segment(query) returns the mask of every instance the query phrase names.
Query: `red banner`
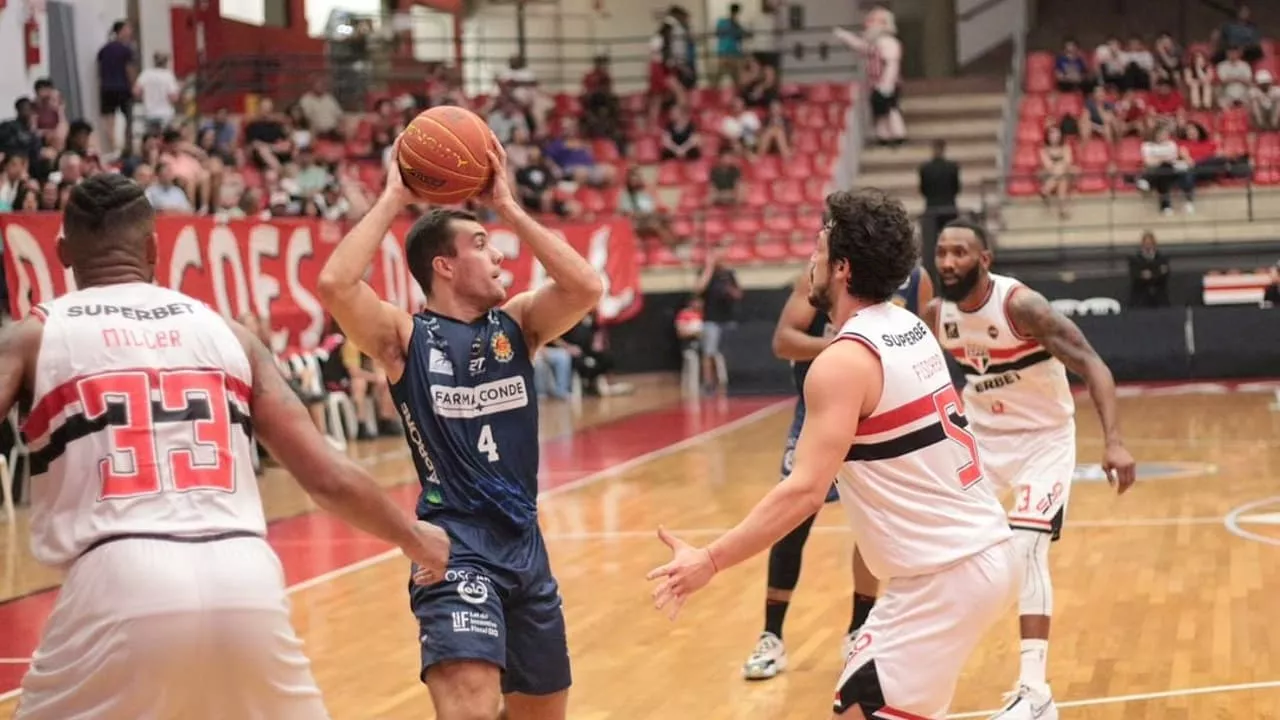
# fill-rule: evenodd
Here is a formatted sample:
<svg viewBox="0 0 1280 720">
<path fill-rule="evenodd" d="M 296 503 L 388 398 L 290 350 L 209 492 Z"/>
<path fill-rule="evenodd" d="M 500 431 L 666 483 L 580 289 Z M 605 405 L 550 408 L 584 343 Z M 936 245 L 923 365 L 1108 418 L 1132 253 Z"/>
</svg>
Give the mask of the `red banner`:
<svg viewBox="0 0 1280 720">
<path fill-rule="evenodd" d="M 274 331 L 285 335 L 287 347 L 313 348 L 325 331 L 326 315 L 314 293 L 319 272 L 344 232 L 339 224 L 308 220 L 235 221 L 220 224 L 207 217 L 159 217 L 156 282 L 205 302 L 230 318 L 251 312 L 270 317 Z M 25 317 L 31 306 L 75 289 L 71 269 L 61 267 L 55 248 L 62 218 L 54 213 L 35 214 L 0 214 L 0 229 L 4 242 L 4 265 L 12 317 Z M 600 272 L 606 288 L 598 309 L 602 322 L 620 322 L 633 316 L 642 308 L 635 236 L 625 218 L 593 223 L 572 223 L 552 227 Z M 417 311 L 425 300 L 420 288 L 407 271 L 402 237 L 411 224 L 398 223 L 384 240 L 367 278 L 382 298 L 407 311 Z M 511 295 L 546 283 L 546 271 L 514 233 L 502 226 L 490 226 L 490 241 L 505 255 L 503 279 Z"/>
</svg>

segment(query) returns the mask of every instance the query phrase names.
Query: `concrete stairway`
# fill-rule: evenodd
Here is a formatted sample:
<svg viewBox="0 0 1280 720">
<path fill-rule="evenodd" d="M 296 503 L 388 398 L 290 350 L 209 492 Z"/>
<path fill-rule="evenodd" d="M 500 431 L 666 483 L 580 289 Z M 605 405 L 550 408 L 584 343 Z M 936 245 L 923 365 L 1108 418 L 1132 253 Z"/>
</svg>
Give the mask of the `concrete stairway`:
<svg viewBox="0 0 1280 720">
<path fill-rule="evenodd" d="M 1242 188 L 1207 188 L 1198 190 L 1193 214 L 1184 213 L 1181 193 L 1174 191 L 1174 213 L 1167 215 L 1160 214 L 1155 197 L 1132 192 L 1121 193 L 1115 196 L 1077 196 L 1069 207 L 1072 215 L 1064 221 L 1038 198 L 1011 200 L 1002 210 L 1002 229 L 997 238 L 997 247 L 1024 249 L 1063 247 L 1091 247 L 1136 244 L 1143 230 L 1153 230 L 1161 243 L 1248 242 L 1280 236 L 1280 191 L 1257 187 L 1251 196 Z"/>
<path fill-rule="evenodd" d="M 909 81 L 903 91 L 901 106 L 908 129 L 908 142 L 900 148 L 882 148 L 868 142 L 861 156 L 857 186 L 881 188 L 900 198 L 913 214 L 921 213 L 924 205 L 918 189 L 918 166 L 932 157 L 932 142 L 939 138 L 947 141 L 947 156 L 961 166 L 962 193 L 958 203 L 963 208 L 976 210 L 981 204 L 981 184 L 997 176 L 998 135 L 1002 108 L 1005 101 L 1002 80 L 989 78 L 955 78 L 943 80 Z"/>
</svg>

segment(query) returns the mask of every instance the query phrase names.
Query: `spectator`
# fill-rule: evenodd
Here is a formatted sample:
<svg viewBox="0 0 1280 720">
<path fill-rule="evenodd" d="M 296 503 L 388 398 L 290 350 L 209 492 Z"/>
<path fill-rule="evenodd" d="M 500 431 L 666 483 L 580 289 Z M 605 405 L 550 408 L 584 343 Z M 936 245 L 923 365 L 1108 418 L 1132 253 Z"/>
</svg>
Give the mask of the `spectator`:
<svg viewBox="0 0 1280 720">
<path fill-rule="evenodd" d="M 1183 138 L 1178 141 L 1180 156 L 1187 163 L 1197 183 L 1211 182 L 1226 177 L 1246 177 L 1250 174 L 1247 160 L 1238 160 L 1221 156 L 1216 142 L 1201 125 L 1195 122 L 1190 122 L 1183 128 Z"/>
<path fill-rule="evenodd" d="M 1130 306 L 1134 308 L 1155 308 L 1169 306 L 1168 283 L 1171 268 L 1166 257 L 1159 251 L 1154 234 L 1148 230 L 1143 233 L 1139 250 L 1129 260 L 1129 271 L 1131 286 Z"/>
<path fill-rule="evenodd" d="M 1040 150 L 1041 174 L 1041 181 L 1040 195 L 1046 204 L 1056 203 L 1059 216 L 1063 219 L 1069 218 L 1068 206 L 1077 170 L 1075 166 L 1071 147 L 1065 143 L 1063 134 L 1057 128 L 1049 128 L 1045 133 L 1043 145 Z"/>
<path fill-rule="evenodd" d="M 1091 81 L 1089 70 L 1086 62 L 1081 54 L 1077 42 L 1073 39 L 1066 39 L 1063 50 L 1055 59 L 1055 76 L 1058 90 L 1062 92 L 1085 92 L 1090 87 Z"/>
<path fill-rule="evenodd" d="M 235 145 L 237 130 L 236 126 L 230 119 L 226 107 L 216 109 L 213 120 L 200 127 L 202 132 L 210 128 L 214 133 L 214 146 L 223 152 L 229 153 Z"/>
<path fill-rule="evenodd" d="M 1080 135 L 1078 119 L 1069 113 L 1063 111 L 1061 95 L 1056 89 L 1048 93 L 1045 98 L 1046 109 L 1045 120 L 1045 128 L 1054 127 L 1059 128 L 1064 135 L 1075 137 Z"/>
<path fill-rule="evenodd" d="M 556 188 L 557 175 L 555 170 L 546 160 L 537 146 L 532 146 L 524 166 L 515 172 L 516 189 L 522 204 L 533 213 L 553 213 L 562 217 L 569 217 L 569 206 Z"/>
<path fill-rule="evenodd" d="M 663 131 L 661 156 L 665 160 L 698 160 L 701 156 L 700 139 L 687 107 L 678 105 L 672 109 L 669 119 Z"/>
<path fill-rule="evenodd" d="M 1252 21 L 1250 8 L 1246 5 L 1241 5 L 1237 11 L 1236 18 L 1223 24 L 1212 36 L 1217 48 L 1213 60 L 1218 63 L 1228 56 L 1233 48 L 1240 49 L 1242 58 L 1247 62 L 1252 63 L 1260 60 L 1263 56 L 1260 31 Z"/>
<path fill-rule="evenodd" d="M 83 158 L 77 153 L 64 153 L 59 157 L 57 170 L 49 175 L 49 179 L 60 185 L 67 184 L 73 186 L 81 181 L 86 175 Z"/>
<path fill-rule="evenodd" d="M 1190 104 L 1193 109 L 1206 110 L 1214 107 L 1213 93 L 1214 71 L 1207 56 L 1202 51 L 1195 51 L 1192 55 L 1191 61 L 1183 71 L 1183 80 L 1190 96 Z"/>
<path fill-rule="evenodd" d="M 146 197 L 157 212 L 188 213 L 193 211 L 192 203 L 181 187 L 176 184 L 172 166 L 166 162 L 161 162 L 157 168 L 155 182 L 146 188 Z"/>
<path fill-rule="evenodd" d="M 664 69 L 665 90 L 672 104 L 679 105 L 687 105 L 687 94 L 696 86 L 696 74 L 691 63 L 693 56 L 694 44 L 689 25 L 689 16 L 686 9 L 678 5 L 672 5 L 668 12 L 663 18 L 657 34 L 657 47 L 660 61 Z"/>
<path fill-rule="evenodd" d="M 1280 260 L 1270 269 L 1271 284 L 1265 289 L 1262 304 L 1262 308 L 1271 308 L 1280 307 Z"/>
<path fill-rule="evenodd" d="M 580 322 L 561 337 L 564 346 L 573 358 L 573 366 L 581 380 L 584 394 L 594 396 L 615 395 L 604 378 L 614 365 L 613 359 L 607 348 L 607 340 L 593 308 Z"/>
<path fill-rule="evenodd" d="M 1185 101 L 1182 95 L 1177 89 L 1173 81 L 1169 79 L 1159 79 L 1156 84 L 1154 92 L 1149 97 L 1148 104 L 1154 117 L 1154 122 L 1171 122 L 1180 127 L 1186 119 L 1185 106 Z"/>
<path fill-rule="evenodd" d="M 572 393 L 573 364 L 574 356 L 568 344 L 558 337 L 538 350 L 534 357 L 535 388 L 539 397 L 549 396 L 558 400 L 568 400 Z"/>
<path fill-rule="evenodd" d="M 791 151 L 789 142 L 790 134 L 790 123 L 785 116 L 783 105 L 779 99 L 771 103 L 757 142 L 757 153 L 761 155 L 772 152 L 781 156 L 784 160 L 790 157 Z"/>
<path fill-rule="evenodd" d="M 27 185 L 29 179 L 27 174 L 29 162 L 26 154 L 18 153 L 4 156 L 3 165 L 0 171 L 0 212 L 7 212 L 19 207 L 18 200 L 19 190 Z"/>
<path fill-rule="evenodd" d="M 1172 203 L 1171 194 L 1172 188 L 1176 185 L 1182 189 L 1186 199 L 1184 210 L 1189 214 L 1194 212 L 1194 200 L 1195 180 L 1193 175 L 1188 171 L 1190 167 L 1178 146 L 1173 140 L 1170 128 L 1162 124 L 1154 132 L 1152 139 L 1142 144 L 1141 153 L 1145 170 L 1137 182 L 1138 188 L 1145 192 L 1154 188 L 1158 195 L 1161 212 L 1166 215 L 1172 214 Z"/>
<path fill-rule="evenodd" d="M 1217 79 L 1219 84 L 1218 90 L 1219 102 L 1220 107 L 1225 109 L 1234 105 L 1243 105 L 1247 103 L 1249 92 L 1253 79 L 1253 71 L 1251 65 L 1244 58 L 1242 49 L 1238 47 L 1232 47 L 1227 50 L 1226 58 L 1218 64 L 1216 70 Z"/>
<path fill-rule="evenodd" d="M 781 50 L 783 49 L 785 21 L 781 0 L 763 0 L 761 13 L 757 16 L 752 24 L 751 33 L 754 59 L 759 65 L 772 67 L 776 75 L 781 69 Z"/>
<path fill-rule="evenodd" d="M 625 154 L 625 135 L 622 131 L 621 109 L 618 97 L 614 94 L 608 56 L 599 54 L 594 60 L 593 69 L 584 76 L 583 83 L 584 92 L 581 100 L 582 110 L 582 128 L 585 137 L 613 139 L 618 146 L 620 154 Z"/>
<path fill-rule="evenodd" d="M 751 33 L 740 23 L 741 4 L 736 2 L 729 5 L 728 15 L 719 19 L 714 27 L 717 43 L 718 66 L 712 78 L 711 87 L 720 88 L 723 78 L 727 76 L 734 87 L 738 87 L 739 77 L 744 61 L 744 40 L 751 37 Z"/>
<path fill-rule="evenodd" d="M 1141 38 L 1134 36 L 1129 39 L 1126 49 L 1122 54 L 1122 61 L 1125 67 L 1124 74 L 1124 85 L 1125 89 L 1142 90 L 1150 90 L 1152 86 L 1152 76 L 1155 70 L 1155 60 L 1153 55 L 1146 47 Z"/>
<path fill-rule="evenodd" d="M 755 148 L 758 135 L 761 129 L 760 117 L 755 111 L 747 109 L 745 102 L 741 97 L 736 97 L 731 101 L 728 114 L 724 117 L 719 128 L 722 138 L 737 152 L 744 153 Z"/>
<path fill-rule="evenodd" d="M 1081 131 L 1081 139 L 1086 141 L 1095 133 L 1100 133 L 1106 142 L 1110 144 L 1115 142 L 1121 135 L 1121 124 L 1116 114 L 1116 104 L 1111 100 L 1106 87 L 1097 84 L 1085 100 L 1079 123 L 1079 127 Z"/>
<path fill-rule="evenodd" d="M 329 91 L 327 81 L 321 77 L 313 81 L 311 88 L 299 98 L 297 104 L 313 137 L 338 142 L 346 140 L 343 130 L 344 115 L 343 110 L 336 97 Z"/>
<path fill-rule="evenodd" d="M 1258 131 L 1271 131 L 1280 130 L 1280 87 L 1275 86 L 1272 74 L 1268 70 L 1260 69 L 1255 75 L 1257 86 L 1250 90 L 1249 102 L 1250 112 L 1253 123 L 1253 128 Z"/>
<path fill-rule="evenodd" d="M 153 58 L 153 67 L 146 69 L 139 74 L 133 86 L 133 96 L 141 101 L 143 108 L 143 118 L 148 131 L 159 131 L 168 127 L 175 115 L 175 104 L 179 100 L 181 88 L 175 76 L 168 66 L 169 56 L 162 52 L 155 52 Z"/>
<path fill-rule="evenodd" d="M 1155 68 L 1154 73 L 1157 81 L 1163 79 L 1176 83 L 1182 74 L 1183 60 L 1183 51 L 1168 32 L 1162 32 L 1157 38 L 1154 47 Z"/>
<path fill-rule="evenodd" d="M 933 157 L 918 167 L 918 188 L 925 201 L 925 210 L 922 219 L 921 235 L 924 242 L 922 253 L 928 263 L 933 254 L 933 246 L 942 227 L 958 217 L 957 201 L 962 185 L 959 165 L 946 157 L 946 141 L 942 139 L 933 140 Z"/>
<path fill-rule="evenodd" d="M 121 113 L 125 119 L 122 150 L 125 155 L 129 154 L 131 148 L 133 124 L 134 81 L 137 75 L 137 59 L 131 43 L 133 31 L 131 24 L 126 21 L 118 21 L 113 24 L 108 42 L 97 53 L 98 84 L 103 136 L 102 141 L 104 151 L 110 153 L 116 151 L 116 116 Z"/>
<path fill-rule="evenodd" d="M 618 212 L 622 215 L 630 217 L 635 233 L 642 238 L 654 238 L 669 246 L 675 244 L 676 238 L 672 230 L 669 217 L 663 212 L 656 199 L 648 188 L 644 179 L 638 169 L 633 168 L 628 174 L 624 188 L 620 195 Z"/>
<path fill-rule="evenodd" d="M 49 78 L 42 78 L 34 83 L 35 94 L 36 128 L 46 145 L 58 151 L 62 148 L 69 127 L 62 97 Z"/>
<path fill-rule="evenodd" d="M 777 71 L 773 66 L 762 64 L 757 78 L 742 86 L 740 93 L 747 107 L 759 110 L 765 109 L 773 102 L 781 97 Z"/>
<path fill-rule="evenodd" d="M 602 187 L 614 184 L 616 177 L 614 166 L 597 163 L 592 151 L 578 134 L 576 121 L 568 117 L 563 121 L 560 137 L 551 140 L 544 148 L 545 157 L 559 170 L 563 177 L 578 183 L 596 187 Z"/>
<path fill-rule="evenodd" d="M 868 55 L 873 73 L 867 78 L 873 85 L 870 97 L 871 112 L 874 119 L 877 144 L 882 146 L 899 147 L 906 141 L 907 130 L 899 105 L 901 86 L 903 47 L 899 38 L 894 14 L 882 4 L 871 9 L 865 16 L 863 34 L 859 36 L 838 27 L 833 31 L 839 39 L 854 50 Z"/>
<path fill-rule="evenodd" d="M 242 133 L 245 145 L 254 164 L 261 169 L 278 169 L 282 163 L 292 160 L 294 146 L 282 117 L 274 112 L 274 103 L 268 98 L 261 98 L 258 102 L 257 113 L 245 122 Z"/>
<path fill-rule="evenodd" d="M 14 106 L 16 117 L 0 124 L 0 153 L 7 157 L 13 155 L 25 155 L 29 162 L 34 164 L 40 153 L 41 139 L 36 130 L 35 106 L 28 97 L 20 97 L 15 102 Z"/>
<path fill-rule="evenodd" d="M 704 317 L 702 336 L 704 386 L 707 392 L 720 389 L 717 362 L 723 362 L 720 346 L 724 331 L 734 322 L 737 305 L 744 294 L 737 280 L 735 272 L 723 262 L 723 251 L 718 248 L 712 248 L 707 251 L 705 266 L 696 288 L 696 294 L 703 299 Z"/>
<path fill-rule="evenodd" d="M 691 351 L 701 356 L 701 338 L 703 330 L 703 304 L 700 297 L 695 296 L 690 298 L 686 306 L 677 312 L 675 319 L 675 330 L 683 352 Z"/>
<path fill-rule="evenodd" d="M 11 211 L 16 212 L 35 212 L 40 210 L 40 194 L 38 189 L 32 188 L 30 184 L 23 184 L 18 186 Z"/>
<path fill-rule="evenodd" d="M 1100 75 L 1100 84 L 1113 86 L 1122 90 L 1127 89 L 1125 73 L 1126 73 L 1127 60 L 1118 37 L 1112 35 L 1102 44 L 1097 47 L 1094 52 L 1094 64 Z"/>
<path fill-rule="evenodd" d="M 367 440 L 399 433 L 400 429 L 385 373 L 375 367 L 371 360 L 352 343 L 348 341 L 336 321 L 331 320 L 326 341 L 327 349 L 321 362 L 321 370 L 326 392 L 346 392 L 356 409 L 358 424 L 357 439 Z"/>
<path fill-rule="evenodd" d="M 1150 110 L 1143 98 L 1132 90 L 1126 90 L 1119 101 L 1115 105 L 1115 114 L 1117 121 L 1117 138 L 1132 135 L 1146 136 L 1150 131 L 1151 125 Z"/>
<path fill-rule="evenodd" d="M 487 123 L 500 143 L 506 146 L 514 140 L 516 131 L 523 129 L 527 134 L 531 132 L 526 115 L 517 102 L 508 97 L 501 96 L 496 99 L 493 107 L 487 115 Z"/>
<path fill-rule="evenodd" d="M 743 188 L 741 184 L 741 170 L 736 161 L 733 148 L 728 145 L 721 145 L 715 164 L 709 169 L 710 197 L 711 204 L 718 206 L 731 206 L 739 204 L 743 198 Z"/>
</svg>

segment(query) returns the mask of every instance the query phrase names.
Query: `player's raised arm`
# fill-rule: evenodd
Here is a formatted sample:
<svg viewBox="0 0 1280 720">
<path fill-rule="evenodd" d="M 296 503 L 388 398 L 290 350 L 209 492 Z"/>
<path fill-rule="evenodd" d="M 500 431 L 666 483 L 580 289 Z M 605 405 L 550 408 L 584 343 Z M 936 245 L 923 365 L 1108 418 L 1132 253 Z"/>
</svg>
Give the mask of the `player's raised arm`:
<svg viewBox="0 0 1280 720">
<path fill-rule="evenodd" d="M 879 362 L 872 351 L 857 341 L 836 342 L 815 359 L 805 381 L 806 418 L 796 448 L 794 470 L 762 499 L 741 523 L 704 548 L 695 548 L 660 529 L 660 538 L 675 552 L 671 562 L 650 572 L 648 579 L 663 578 L 653 593 L 657 608 L 668 607 L 672 618 L 690 594 L 706 585 L 717 571 L 724 570 L 766 550 L 803 521 L 820 510 L 828 490 L 852 444 L 864 407 L 873 400 L 878 402 L 883 375 Z"/>
<path fill-rule="evenodd" d="M 1014 290 L 1007 302 L 1008 315 L 1016 333 L 1034 339 L 1070 370 L 1084 379 L 1101 422 L 1106 445 L 1103 464 L 1104 468 L 1117 484 L 1119 492 L 1124 493 L 1135 481 L 1135 463 L 1131 455 L 1124 446 L 1119 427 L 1115 382 L 1109 368 L 1092 347 L 1076 324 L 1054 309 L 1040 293 L 1024 287 Z"/>
<path fill-rule="evenodd" d="M 809 274 L 807 270 L 797 281 L 784 307 L 776 326 L 772 341 L 774 355 L 782 359 L 794 361 L 808 361 L 816 357 L 828 344 L 828 339 L 809 335 L 808 328 L 813 321 L 816 313 L 808 298 L 810 286 Z"/>
<path fill-rule="evenodd" d="M 363 278 L 374 259 L 382 241 L 397 216 L 414 198 L 404 185 L 398 164 L 393 161 L 388 171 L 386 188 L 370 210 L 343 239 L 335 249 L 320 274 L 316 290 L 322 305 L 335 318 L 349 341 L 380 364 L 393 382 L 403 373 L 404 341 L 412 330 L 412 319 L 406 312 L 381 300 L 373 289 Z M 391 157 L 397 157 L 399 141 L 398 138 Z"/>
<path fill-rule="evenodd" d="M 531 251 L 547 272 L 550 281 L 535 290 L 518 294 L 505 304 L 504 308 L 522 328 L 531 351 L 570 330 L 598 303 L 603 292 L 603 284 L 596 269 L 566 241 L 536 221 L 522 208 L 511 190 L 505 150 L 495 141 L 496 150 L 489 151 L 490 165 L 495 168 L 490 204 L 501 219 Z"/>
<path fill-rule="evenodd" d="M 449 555 L 450 541 L 444 531 L 434 525 L 417 521 L 391 501 L 366 471 L 344 454 L 334 451 L 319 433 L 304 407 L 282 376 L 266 347 L 243 326 L 231 323 L 249 358 L 253 374 L 251 413 L 257 435 L 273 456 L 292 474 L 307 493 L 324 509 L 354 526 L 401 548 L 421 569 L 416 578 L 421 582 L 436 582 L 442 579 Z"/>
<path fill-rule="evenodd" d="M 43 333 L 43 325 L 38 321 L 29 318 L 0 329 L 0 421 L 7 416 L 14 405 L 23 394 L 25 390 L 29 391 L 28 380 L 31 376 Z"/>
</svg>

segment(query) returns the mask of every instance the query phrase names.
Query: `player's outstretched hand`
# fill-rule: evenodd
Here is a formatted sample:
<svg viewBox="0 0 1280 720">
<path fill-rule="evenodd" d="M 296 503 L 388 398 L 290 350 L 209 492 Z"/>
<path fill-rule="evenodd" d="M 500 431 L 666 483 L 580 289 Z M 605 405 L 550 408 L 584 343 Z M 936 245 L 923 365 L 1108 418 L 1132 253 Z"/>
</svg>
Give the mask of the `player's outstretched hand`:
<svg viewBox="0 0 1280 720">
<path fill-rule="evenodd" d="M 402 143 L 403 133 L 395 139 L 388 164 L 386 184 L 383 193 L 384 197 L 389 198 L 401 206 L 405 206 L 418 201 L 417 197 L 408 189 L 403 179 L 398 159 L 401 141 Z"/>
<path fill-rule="evenodd" d="M 1136 482 L 1136 463 L 1129 451 L 1122 444 L 1116 443 L 1107 447 L 1104 453 L 1102 467 L 1107 476 L 1110 483 L 1116 486 L 1118 494 L 1123 494 Z"/>
<path fill-rule="evenodd" d="M 511 180 L 507 165 L 507 157 L 505 149 L 495 138 L 492 140 L 490 148 L 487 152 L 489 164 L 493 174 L 491 186 L 487 194 L 489 204 L 496 210 L 500 210 L 505 206 L 512 206 L 516 204 L 514 194 L 511 188 Z"/>
<path fill-rule="evenodd" d="M 410 546 L 402 548 L 415 565 L 413 580 L 417 585 L 431 585 L 443 580 L 449 557 L 451 542 L 446 532 L 438 526 L 418 520 L 415 526 L 414 541 Z"/>
<path fill-rule="evenodd" d="M 689 595 L 706 585 L 716 573 L 716 568 L 708 550 L 704 548 L 696 548 L 670 534 L 663 527 L 658 528 L 658 538 L 674 552 L 670 562 L 649 572 L 647 576 L 648 580 L 662 579 L 652 593 L 656 609 L 661 610 L 665 608 L 670 619 L 674 620 Z"/>
</svg>

